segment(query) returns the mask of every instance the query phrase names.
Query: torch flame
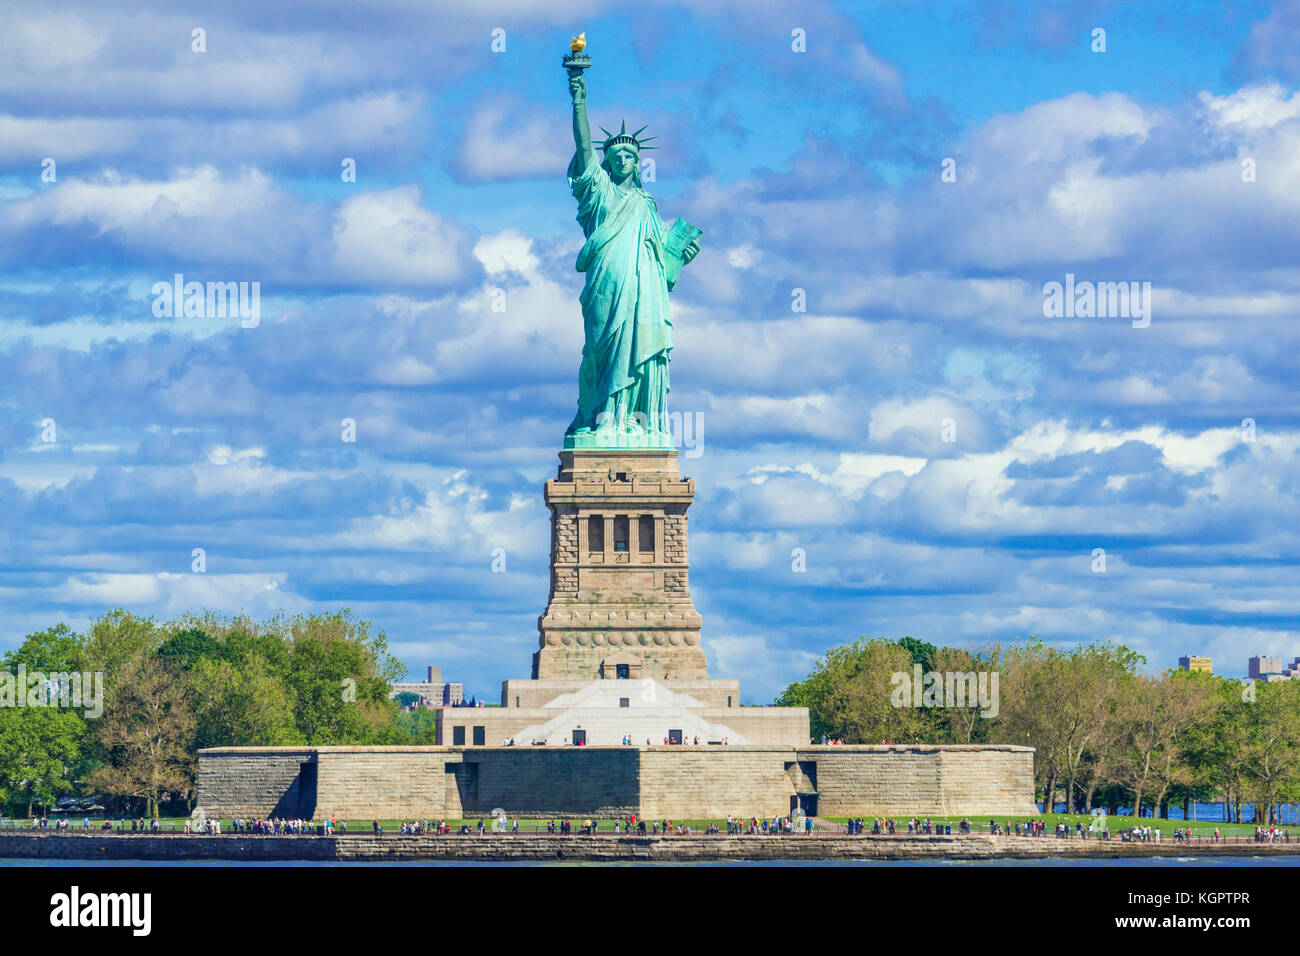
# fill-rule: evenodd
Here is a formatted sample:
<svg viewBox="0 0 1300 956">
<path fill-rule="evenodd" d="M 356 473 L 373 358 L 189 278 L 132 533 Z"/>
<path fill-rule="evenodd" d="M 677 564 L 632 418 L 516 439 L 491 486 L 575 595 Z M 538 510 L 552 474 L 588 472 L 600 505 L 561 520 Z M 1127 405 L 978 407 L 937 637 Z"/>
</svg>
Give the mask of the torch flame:
<svg viewBox="0 0 1300 956">
<path fill-rule="evenodd" d="M 580 53 L 586 48 L 585 31 L 572 38 L 570 45 L 570 50 L 574 53 Z"/>
</svg>

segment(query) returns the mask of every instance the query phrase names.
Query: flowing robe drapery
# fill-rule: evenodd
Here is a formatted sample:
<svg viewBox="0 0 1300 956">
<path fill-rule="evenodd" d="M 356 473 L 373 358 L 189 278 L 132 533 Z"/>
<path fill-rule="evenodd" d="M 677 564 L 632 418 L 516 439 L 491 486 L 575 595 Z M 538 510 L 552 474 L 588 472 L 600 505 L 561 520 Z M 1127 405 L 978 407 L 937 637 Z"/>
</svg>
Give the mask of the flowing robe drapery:
<svg viewBox="0 0 1300 956">
<path fill-rule="evenodd" d="M 630 180 L 624 186 L 615 184 L 593 153 L 575 155 L 567 174 L 586 241 L 577 258 L 576 269 L 587 276 L 580 300 L 584 321 L 585 339 L 579 375 L 578 412 L 567 432 L 610 427 L 625 430 L 629 417 L 653 432 L 667 428 L 666 395 L 669 389 L 668 367 L 672 338 L 663 245 L 665 229 L 653 198 Z"/>
</svg>

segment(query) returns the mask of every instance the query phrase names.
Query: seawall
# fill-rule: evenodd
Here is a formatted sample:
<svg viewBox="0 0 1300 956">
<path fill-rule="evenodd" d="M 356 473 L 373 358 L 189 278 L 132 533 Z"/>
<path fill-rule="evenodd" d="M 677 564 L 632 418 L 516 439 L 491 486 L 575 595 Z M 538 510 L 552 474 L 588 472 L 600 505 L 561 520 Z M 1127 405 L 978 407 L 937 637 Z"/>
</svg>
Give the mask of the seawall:
<svg viewBox="0 0 1300 956">
<path fill-rule="evenodd" d="M 74 860 L 374 862 L 431 861 L 555 862 L 560 861 L 632 862 L 913 860 L 922 859 L 1006 859 L 1278 856 L 1300 854 L 1300 844 L 1213 843 L 1182 844 L 1015 837 L 994 837 L 985 835 L 880 837 L 835 835 L 737 836 L 576 836 L 504 834 L 429 836 L 247 836 L 0 833 L 0 858 Z"/>
</svg>

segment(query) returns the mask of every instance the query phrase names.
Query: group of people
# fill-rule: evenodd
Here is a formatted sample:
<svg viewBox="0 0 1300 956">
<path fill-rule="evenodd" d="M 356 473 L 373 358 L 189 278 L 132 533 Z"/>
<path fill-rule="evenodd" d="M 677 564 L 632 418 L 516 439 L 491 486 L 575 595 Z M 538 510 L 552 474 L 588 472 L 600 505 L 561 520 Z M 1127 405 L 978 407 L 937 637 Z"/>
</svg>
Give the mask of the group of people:
<svg viewBox="0 0 1300 956">
<path fill-rule="evenodd" d="M 1160 828 L 1148 825 L 1142 825 L 1119 831 L 1123 842 L 1160 842 Z"/>
<path fill-rule="evenodd" d="M 1041 819 L 1000 823 L 991 817 L 988 823 L 988 834 L 1003 836 L 1046 837 L 1047 823 Z M 1068 838 L 1071 833 L 1068 823 L 1058 823 L 1055 827 L 1055 837 L 1060 838 Z M 972 828 L 969 819 L 964 818 L 960 823 L 960 833 L 972 833 Z M 1082 838 L 1087 838 L 1088 832 L 1080 821 L 1076 826 L 1077 834 Z M 1109 837 L 1109 829 L 1103 834 Z"/>
<path fill-rule="evenodd" d="M 120 832 L 141 833 L 162 833 L 161 825 L 158 819 L 147 821 L 143 818 L 131 819 L 129 826 L 129 830 L 126 818 L 120 818 L 118 828 Z M 34 818 L 31 823 L 31 829 L 45 831 L 52 829 L 57 832 L 66 831 L 71 828 L 69 819 L 62 817 L 52 821 L 47 817 Z M 106 831 L 114 829 L 113 822 L 106 818 L 98 829 Z M 89 816 L 85 816 L 82 821 L 81 828 L 86 831 L 92 828 L 92 822 Z"/>
<path fill-rule="evenodd" d="M 1290 838 L 1289 829 L 1280 829 L 1274 825 L 1266 828 L 1261 826 L 1255 828 L 1254 839 L 1256 843 L 1263 843 L 1290 842 Z"/>
<path fill-rule="evenodd" d="M 58 818 L 52 822 L 48 817 L 32 818 L 31 829 L 46 831 L 52 829 L 56 831 L 68 831 L 71 827 L 71 822 L 65 817 Z M 141 818 L 138 822 L 139 829 L 135 828 L 137 821 L 132 821 L 132 832 L 142 832 L 145 828 L 145 821 Z M 81 827 L 84 831 L 91 829 L 92 824 L 89 816 L 84 816 Z M 101 828 L 107 830 L 112 829 L 112 822 L 106 819 Z M 154 832 L 158 832 L 159 824 L 155 819 L 153 825 Z M 122 820 L 122 827 L 125 831 L 125 820 Z"/>
<path fill-rule="evenodd" d="M 274 817 L 266 819 L 236 818 L 231 820 L 231 833 L 239 835 L 311 835 L 315 834 L 332 835 L 336 832 L 347 833 L 346 821 L 340 821 L 335 817 L 328 817 L 319 822 L 307 819 Z M 223 833 L 222 821 L 218 819 L 186 820 L 183 832 L 187 834 L 219 835 Z"/>
<path fill-rule="evenodd" d="M 131 819 L 129 833 L 161 833 L 161 822 L 155 818 L 148 822 L 143 818 Z M 127 832 L 127 822 L 123 817 L 119 822 L 119 832 Z M 103 829 L 111 829 L 111 822 L 106 820 Z"/>
<path fill-rule="evenodd" d="M 613 821 L 609 830 L 615 835 L 630 835 L 634 833 L 645 836 L 648 832 L 659 833 L 659 823 L 652 823 L 649 831 L 645 820 L 639 820 L 634 813 L 624 819 Z M 570 820 L 550 820 L 547 825 L 547 832 L 552 834 L 571 835 L 573 831 L 573 826 Z M 598 835 L 600 831 L 600 821 L 592 818 L 580 822 L 579 831 L 582 835 Z M 668 833 L 675 826 L 669 821 L 664 821 L 664 832 Z"/>
<path fill-rule="evenodd" d="M 701 746 L 701 738 L 696 734 L 693 738 L 676 741 L 665 735 L 662 745 L 686 745 Z M 621 739 L 621 746 L 635 746 L 634 739 L 631 734 L 624 734 Z M 530 738 L 530 746 L 546 746 L 549 741 L 545 738 L 534 738 Z M 511 747 L 516 746 L 515 737 L 503 738 L 502 747 Z M 574 741 L 573 746 L 583 746 L 587 743 L 585 739 Z M 723 737 L 718 743 L 726 747 L 729 743 L 728 737 Z M 653 746 L 652 738 L 646 737 L 645 746 Z"/>
<path fill-rule="evenodd" d="M 1046 833 L 1046 823 L 1041 820 L 1032 820 L 1001 823 L 990 817 L 988 824 L 988 833 L 992 835 L 1007 835 L 1044 837 Z M 952 835 L 952 825 L 935 821 L 929 818 L 912 818 L 907 821 L 907 835 Z M 874 818 L 870 831 L 872 835 L 896 835 L 899 825 L 892 819 Z M 865 822 L 860 819 L 849 819 L 846 824 L 846 832 L 852 836 L 864 833 Z M 957 825 L 959 834 L 969 834 L 973 832 L 972 822 L 967 818 L 962 818 Z M 1067 824 L 1057 824 L 1056 833 L 1057 837 L 1067 837 L 1071 834 Z M 1087 837 L 1087 832 L 1080 823 L 1077 830 L 1080 836 Z"/>
<path fill-rule="evenodd" d="M 797 827 L 792 816 L 760 819 L 752 816 L 747 821 L 743 818 L 728 816 L 727 821 L 727 835 L 778 835 L 799 832 L 810 834 L 813 827 L 812 819 L 806 816 L 803 823 Z"/>
<path fill-rule="evenodd" d="M 553 820 L 547 822 L 547 832 L 552 834 L 569 835 L 572 833 L 572 823 L 568 819 L 557 822 Z M 592 827 L 596 821 L 590 821 L 582 825 L 581 832 L 585 835 L 593 832 Z"/>
<path fill-rule="evenodd" d="M 36 830 L 47 830 L 51 829 L 51 822 L 47 817 L 33 818 L 31 824 L 31 829 Z M 67 818 L 58 818 L 53 823 L 53 829 L 57 831 L 68 829 Z M 88 824 L 88 817 L 86 821 Z"/>
<path fill-rule="evenodd" d="M 908 834 L 940 835 L 944 835 L 945 831 L 945 824 L 937 823 L 928 818 L 921 819 L 913 818 L 908 821 Z M 950 826 L 947 826 L 947 833 L 951 832 Z"/>
<path fill-rule="evenodd" d="M 401 821 L 400 834 L 416 836 L 429 834 L 434 835 L 446 835 L 452 833 L 452 826 L 445 820 L 434 821 L 428 820 L 421 820 Z M 373 832 L 382 835 L 384 828 L 376 821 L 372 821 Z M 470 831 L 468 824 L 462 824 L 458 832 L 467 835 Z M 485 830 L 485 821 L 479 819 L 478 824 L 478 831 L 481 835 Z M 514 821 L 514 831 L 518 833 L 518 822 Z"/>
<path fill-rule="evenodd" d="M 989 832 L 994 835 L 1008 835 L 1035 837 L 1046 837 L 1047 823 L 1042 820 L 1016 821 L 1012 823 L 999 824 L 990 817 Z M 1072 835 L 1069 823 L 1059 822 L 1055 826 L 1054 831 L 1056 838 L 1068 838 Z M 1086 839 L 1089 833 L 1081 821 L 1075 825 L 1075 832 L 1078 837 Z M 1107 827 L 1100 835 L 1104 838 L 1109 838 L 1110 832 Z"/>
<path fill-rule="evenodd" d="M 246 819 L 238 818 L 232 820 L 232 832 L 238 834 L 267 835 L 306 835 L 315 834 L 319 827 L 325 835 L 332 835 L 337 828 L 346 833 L 346 822 L 341 822 L 331 816 L 318 824 L 311 820 L 296 818 Z M 216 823 L 217 827 L 215 832 L 220 833 L 220 821 L 208 821 L 209 825 Z"/>
<path fill-rule="evenodd" d="M 665 736 L 663 743 L 665 746 L 677 744 L 689 744 L 695 746 L 700 746 L 700 737 L 696 734 L 692 740 L 673 741 L 669 736 Z M 622 746 L 634 746 L 633 736 L 629 734 L 622 737 L 621 742 Z M 724 736 L 718 743 L 723 746 L 729 745 L 729 738 Z M 648 737 L 645 742 L 645 746 L 652 746 L 654 742 Z"/>
<path fill-rule="evenodd" d="M 330 816 L 319 824 L 299 818 L 232 819 L 232 833 L 263 835 L 295 835 L 347 833 L 347 823 Z M 727 835 L 777 835 L 801 831 L 808 835 L 813 829 L 813 820 L 807 816 L 799 827 L 791 817 L 746 818 L 729 815 L 726 820 Z M 633 814 L 607 825 L 606 831 L 617 835 L 690 835 L 691 827 L 666 819 L 648 824 Z M 987 831 L 992 835 L 1044 837 L 1048 826 L 1042 819 L 1000 823 L 990 817 Z M 400 835 L 450 835 L 454 828 L 445 820 L 401 821 Z M 925 818 L 912 818 L 907 821 L 908 835 L 952 835 L 951 826 Z M 1123 842 L 1160 842 L 1161 828 L 1143 824 L 1117 831 Z M 1252 837 L 1256 843 L 1290 843 L 1290 829 L 1257 826 Z M 219 819 L 186 820 L 183 832 L 221 835 L 223 825 Z M 159 820 L 132 819 L 128 825 L 124 817 L 117 828 L 124 833 L 160 833 Z M 1073 825 L 1060 821 L 1054 826 L 1057 839 L 1076 837 L 1086 840 L 1092 832 L 1081 820 Z M 32 829 L 64 831 L 69 829 L 68 819 L 33 818 Z M 898 826 L 893 819 L 874 818 L 870 834 L 895 836 Z M 570 820 L 550 820 L 545 832 L 570 836 L 575 830 Z M 598 835 L 601 831 L 601 821 L 587 818 L 577 826 L 582 835 Z M 844 824 L 847 835 L 862 835 L 866 821 L 852 817 Z M 1173 831 L 1173 840 L 1183 842 L 1195 839 L 1190 828 L 1180 826 Z M 958 825 L 960 834 L 972 833 L 972 821 L 964 817 Z M 705 835 L 721 835 L 721 826 L 711 822 L 704 831 Z M 480 818 L 475 829 L 480 836 L 487 831 L 487 821 Z M 1108 826 L 1093 834 L 1102 839 L 1112 838 Z M 372 824 L 374 834 L 383 836 L 384 828 L 376 819 Z M 504 829 L 516 834 L 520 831 L 517 818 Z M 467 835 L 474 831 L 465 822 L 455 832 Z M 1212 838 L 1215 843 L 1223 839 L 1219 827 L 1214 828 Z M 113 821 L 104 819 L 101 829 L 113 830 Z M 89 815 L 82 820 L 82 829 L 92 828 Z"/>
</svg>

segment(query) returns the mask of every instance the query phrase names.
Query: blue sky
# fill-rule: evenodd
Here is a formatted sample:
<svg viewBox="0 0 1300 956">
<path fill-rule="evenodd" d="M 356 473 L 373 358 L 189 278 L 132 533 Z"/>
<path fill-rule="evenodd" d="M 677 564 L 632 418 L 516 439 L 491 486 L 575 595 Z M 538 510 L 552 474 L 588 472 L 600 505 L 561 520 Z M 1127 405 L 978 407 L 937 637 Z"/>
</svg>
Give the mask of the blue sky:
<svg viewBox="0 0 1300 956">
<path fill-rule="evenodd" d="M 1217 671 L 1241 675 L 1250 654 L 1300 655 L 1300 377 L 1296 373 L 1300 295 L 1300 3 L 859 3 L 695 2 L 235 3 L 49 4 L 9 11 L 0 56 L 0 647 L 61 620 L 77 627 L 116 605 L 162 618 L 198 609 L 257 615 L 346 607 L 377 622 L 414 673 L 433 662 L 479 697 L 526 673 L 547 591 L 548 517 L 540 493 L 574 406 L 581 331 L 575 211 L 562 176 L 572 148 L 562 55 L 572 32 L 587 31 L 593 122 L 651 126 L 660 210 L 703 227 L 703 250 L 674 292 L 673 408 L 703 422 L 702 454 L 681 461 L 698 485 L 691 521 L 692 583 L 713 675 L 741 678 L 748 700 L 765 702 L 831 647 L 865 634 L 965 645 L 1037 635 L 1051 643 L 1123 640 L 1163 669 L 1185 653 L 1213 655 Z M 1045 318 L 1042 287 L 1069 274 L 1081 280 L 1151 282 L 1153 320 Z M 185 279 L 261 283 L 261 321 L 154 315 L 154 282 Z M 205 549 L 206 573 L 191 572 L 192 549 Z M 356 442 L 341 441 L 343 418 L 356 420 Z M 341 181 L 343 159 L 356 160 L 356 182 Z"/>
</svg>

